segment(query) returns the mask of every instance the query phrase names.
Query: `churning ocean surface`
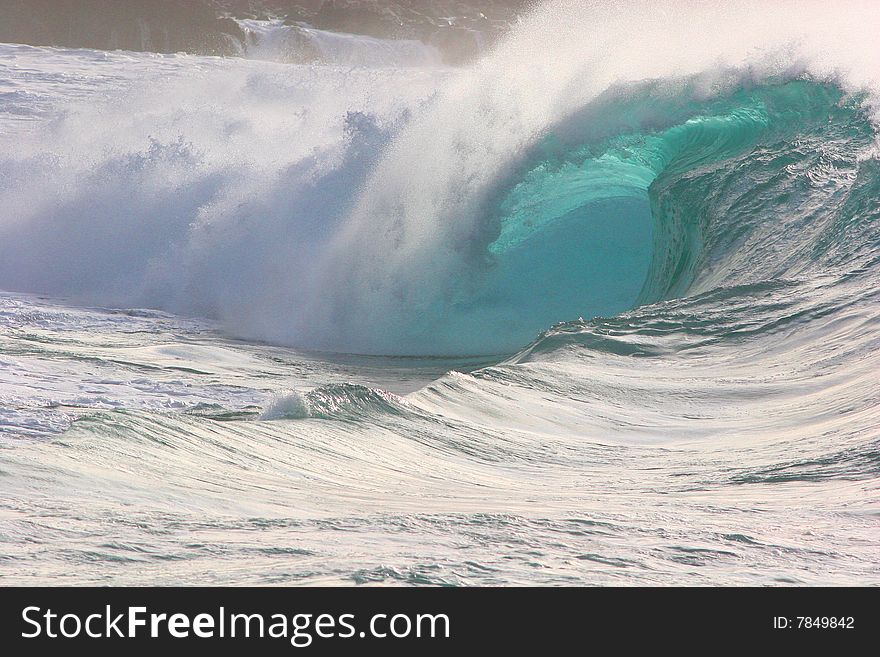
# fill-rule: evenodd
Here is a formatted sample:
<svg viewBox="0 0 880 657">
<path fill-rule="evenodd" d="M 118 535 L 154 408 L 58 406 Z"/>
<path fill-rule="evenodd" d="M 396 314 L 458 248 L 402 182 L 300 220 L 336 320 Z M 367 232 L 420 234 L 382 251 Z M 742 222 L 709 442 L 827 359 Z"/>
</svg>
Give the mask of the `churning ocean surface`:
<svg viewBox="0 0 880 657">
<path fill-rule="evenodd" d="M 320 30 L 275 19 L 240 21 L 248 38 L 228 57 L 0 44 L 0 462 L 0 582 L 7 584 L 812 584 L 880 585 L 880 51 L 876 2 L 757 2 L 753 3 L 547 2 L 526 12 L 472 62 L 451 66 L 432 44 Z M 289 55 L 293 43 L 310 45 L 307 61 Z"/>
</svg>

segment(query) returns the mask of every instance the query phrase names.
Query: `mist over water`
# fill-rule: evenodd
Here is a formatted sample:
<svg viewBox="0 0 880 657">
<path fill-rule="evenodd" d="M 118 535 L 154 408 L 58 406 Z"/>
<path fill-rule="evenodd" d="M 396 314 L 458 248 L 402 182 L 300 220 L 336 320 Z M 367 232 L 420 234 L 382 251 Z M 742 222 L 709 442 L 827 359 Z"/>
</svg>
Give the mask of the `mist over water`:
<svg viewBox="0 0 880 657">
<path fill-rule="evenodd" d="M 0 538 L 14 563 L 32 563 L 35 578 L 61 578 L 66 558 L 82 567 L 73 582 L 244 582 L 876 584 L 880 397 L 875 381 L 880 361 L 880 171 L 877 144 L 880 7 L 870 2 L 659 3 L 635 2 L 540 2 L 473 64 L 451 67 L 432 45 L 240 18 L 249 36 L 232 58 L 0 45 L 0 290 L 0 408 L 0 466 L 8 494 L 1 508 Z M 46 500 L 76 527 L 66 544 Z"/>
</svg>

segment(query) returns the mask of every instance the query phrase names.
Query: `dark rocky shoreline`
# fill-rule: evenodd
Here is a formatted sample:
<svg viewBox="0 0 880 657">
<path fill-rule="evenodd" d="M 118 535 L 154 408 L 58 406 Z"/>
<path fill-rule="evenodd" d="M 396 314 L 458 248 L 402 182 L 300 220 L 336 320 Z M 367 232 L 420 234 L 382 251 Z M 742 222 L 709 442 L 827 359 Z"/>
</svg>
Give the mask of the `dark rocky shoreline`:
<svg viewBox="0 0 880 657">
<path fill-rule="evenodd" d="M 0 0 L 0 41 L 36 45 L 111 50 L 115 49 L 166 53 L 173 52 L 226 56 L 238 54 L 246 36 L 234 18 L 279 18 L 290 24 L 305 23 L 320 29 L 396 39 L 417 39 L 437 47 L 449 64 L 470 61 L 484 47 L 502 34 L 528 3 L 524 0 L 442 0 L 438 1 L 418 0 Z"/>
</svg>

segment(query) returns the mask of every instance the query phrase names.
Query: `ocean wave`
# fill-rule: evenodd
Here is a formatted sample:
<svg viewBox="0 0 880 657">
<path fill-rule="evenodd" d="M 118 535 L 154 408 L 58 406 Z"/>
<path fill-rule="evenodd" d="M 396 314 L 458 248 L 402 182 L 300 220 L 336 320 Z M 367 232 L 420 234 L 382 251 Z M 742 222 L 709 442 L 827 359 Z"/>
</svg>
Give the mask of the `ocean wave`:
<svg viewBox="0 0 880 657">
<path fill-rule="evenodd" d="M 52 582 L 75 563 L 75 581 L 515 583 L 877 583 L 878 369 L 880 365 L 880 162 L 877 147 L 880 56 L 873 33 L 880 17 L 873 3 L 676 3 L 658 11 L 654 2 L 549 2 L 523 17 L 504 41 L 471 67 L 290 65 L 264 61 L 0 46 L 0 91 L 11 104 L 0 140 L 0 286 L 30 294 L 1 296 L 0 473 L 5 483 L 0 536 L 9 560 Z M 434 356 L 490 354 L 454 362 Z"/>
<path fill-rule="evenodd" d="M 108 90 L 108 105 L 67 113 L 4 156 L 2 196 L 14 219 L 4 223 L 0 284 L 12 289 L 47 292 L 104 304 L 147 306 L 217 317 L 238 335 L 320 350 L 382 354 L 466 354 L 515 352 L 554 322 L 616 314 L 658 300 L 743 282 L 712 259 L 751 268 L 753 283 L 786 275 L 768 244 L 756 244 L 768 230 L 794 236 L 807 221 L 817 234 L 832 215 L 802 217 L 802 208 L 872 185 L 874 81 L 871 49 L 839 51 L 839 41 L 860 44 L 864 21 L 818 8 L 795 21 L 787 9 L 766 9 L 757 16 L 736 8 L 737 34 L 699 48 L 684 45 L 713 33 L 718 18 L 704 8 L 682 6 L 640 32 L 638 49 L 625 17 L 647 15 L 636 2 L 589 10 L 572 3 L 552 3 L 525 19 L 496 51 L 469 70 L 276 68 L 213 60 L 196 80 L 186 57 L 159 61 L 156 70 L 178 70 L 159 98 L 150 83 Z M 734 219 L 729 207 L 747 191 L 776 183 L 746 220 Z M 605 42 L 633 56 L 608 60 Z M 790 256 L 789 268 L 805 267 L 810 253 Z M 766 176 L 777 170 L 789 177 L 788 188 Z M 777 250 L 794 246 L 784 237 L 772 240 Z M 573 25 L 589 32 L 594 39 L 575 38 Z M 372 97 L 377 86 L 389 92 L 379 102 Z M 724 177 L 725 190 L 705 191 Z"/>
</svg>

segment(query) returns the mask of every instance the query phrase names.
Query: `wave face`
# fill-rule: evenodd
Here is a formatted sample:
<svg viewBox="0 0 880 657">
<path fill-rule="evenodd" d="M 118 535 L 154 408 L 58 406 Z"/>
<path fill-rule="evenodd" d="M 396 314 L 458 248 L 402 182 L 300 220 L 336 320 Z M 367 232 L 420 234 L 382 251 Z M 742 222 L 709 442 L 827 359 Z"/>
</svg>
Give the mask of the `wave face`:
<svg viewBox="0 0 880 657">
<path fill-rule="evenodd" d="M 880 51 L 873 33 L 880 20 L 877 3 L 676 3 L 660 11 L 651 2 L 547 2 L 522 18 L 504 41 L 466 69 L 444 67 L 427 46 L 255 22 L 249 60 L 0 46 L 0 271 L 0 316 L 0 441 L 9 563 L 29 563 L 49 580 L 78 562 L 81 581 L 308 582 L 877 584 L 880 459 L 880 150 Z M 33 546 L 59 543 L 58 508 L 75 519 L 74 545 L 35 555 Z M 310 38 L 321 57 L 282 56 L 291 40 Z M 159 536 L 145 531 L 158 517 L 169 530 Z"/>
</svg>

